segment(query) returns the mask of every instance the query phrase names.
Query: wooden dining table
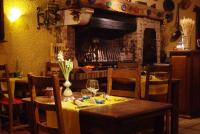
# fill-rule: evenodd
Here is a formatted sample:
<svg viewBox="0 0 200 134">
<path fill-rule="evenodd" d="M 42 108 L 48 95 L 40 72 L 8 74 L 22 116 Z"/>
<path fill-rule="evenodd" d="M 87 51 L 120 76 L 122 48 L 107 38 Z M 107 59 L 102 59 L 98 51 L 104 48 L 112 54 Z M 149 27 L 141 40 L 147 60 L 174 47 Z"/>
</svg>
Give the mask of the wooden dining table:
<svg viewBox="0 0 200 134">
<path fill-rule="evenodd" d="M 143 100 L 135 99 L 131 99 L 122 97 L 118 97 L 110 96 L 108 100 L 106 100 L 105 104 L 97 104 L 87 105 L 90 100 L 86 101 L 86 107 L 80 108 L 72 102 L 70 101 L 62 102 L 63 114 L 65 129 L 65 133 L 74 134 L 128 134 L 136 132 L 147 129 L 153 129 L 155 134 L 164 134 L 164 117 L 166 112 L 172 110 L 172 104 L 166 103 L 155 102 Z M 47 110 L 47 125 L 53 127 L 57 126 L 55 113 Z M 51 101 L 44 101 L 40 96 L 37 100 L 44 103 L 48 103 Z M 98 97 L 94 97 L 97 99 Z"/>
<path fill-rule="evenodd" d="M 151 128 L 155 130 L 155 133 L 162 134 L 164 131 L 164 113 L 167 111 L 173 110 L 173 105 L 168 103 L 161 103 L 135 99 L 132 99 L 127 101 L 114 104 L 97 107 L 89 107 L 82 109 L 79 110 L 79 124 L 78 129 L 80 126 L 80 133 L 82 134 L 86 133 L 103 134 L 117 134 L 121 132 L 129 134 L 131 132 L 135 131 L 139 131 L 145 129 Z M 177 114 L 172 113 L 172 120 L 171 118 L 172 123 L 171 134 L 177 134 L 178 130 L 178 118 Z M 30 128 L 32 128 L 32 122 L 28 122 L 30 123 Z M 72 119 L 66 118 L 63 119 L 66 120 L 70 120 Z M 30 100 L 26 100 L 26 102 L 30 102 Z M 65 111 L 66 113 L 66 108 Z M 78 127 L 73 127 L 76 128 Z"/>
<path fill-rule="evenodd" d="M 127 101 L 110 105 L 99 107 L 83 109 L 79 111 L 80 124 L 81 130 L 81 134 L 128 134 L 132 133 L 146 129 L 154 129 L 154 133 L 157 134 L 163 134 L 164 132 L 164 116 L 165 112 L 166 112 L 172 108 L 171 104 L 155 102 L 148 101 L 142 100 L 133 99 L 128 101 Z"/>
<path fill-rule="evenodd" d="M 110 132 L 114 132 L 116 128 L 120 129 L 119 132 L 122 131 L 126 132 L 131 131 L 136 131 L 147 128 L 155 128 L 156 132 L 160 133 L 161 132 L 163 131 L 163 123 L 164 114 L 165 112 L 170 110 L 172 111 L 171 122 L 172 123 L 171 128 L 171 133 L 174 134 L 178 134 L 178 92 L 179 80 L 173 80 L 172 85 L 171 102 L 172 100 L 171 104 L 166 104 L 141 100 L 132 100 L 125 102 L 117 104 L 106 106 L 97 107 L 81 109 L 79 112 L 80 120 L 81 133 L 83 133 L 87 132 L 85 128 L 90 127 L 94 129 L 98 129 L 95 127 L 99 127 L 98 130 L 100 132 L 105 129 L 109 127 L 103 128 L 107 125 L 101 127 L 102 123 L 106 121 L 107 119 L 115 124 L 114 126 L 109 123 L 106 122 L 105 124 L 110 125 L 111 125 L 111 130 L 108 131 Z M 123 128 L 123 123 L 127 123 L 129 122 L 134 122 L 135 126 L 130 127 L 126 131 L 124 130 L 126 125 Z M 23 83 L 23 82 L 27 83 L 27 81 L 16 81 L 16 83 Z M 139 125 L 139 123 L 137 127 L 137 122 L 142 124 L 144 125 Z M 96 121 L 92 119 L 97 119 L 100 121 Z M 158 127 L 157 128 L 158 124 L 159 121 L 160 126 Z M 128 119 L 128 117 L 131 117 L 131 120 Z M 91 118 L 93 122 L 89 121 Z M 96 125 L 92 125 L 96 123 L 98 124 Z M 153 125 L 155 122 L 157 125 Z M 122 125 L 122 128 L 118 127 Z M 124 121 L 121 122 L 122 118 Z M 148 123 L 145 122 L 148 120 Z M 89 124 L 86 126 L 84 125 Z M 90 129 L 87 130 L 90 131 Z M 30 126 L 32 125 L 31 123 Z M 145 127 L 140 127 L 143 126 Z"/>
<path fill-rule="evenodd" d="M 98 107 L 91 107 L 93 108 L 88 107 L 83 109 L 80 109 L 79 112 L 80 132 L 84 134 L 84 133 L 105 134 L 109 133 L 110 134 L 115 134 L 123 132 L 128 134 L 133 131 L 137 131 L 149 128 L 151 128 L 155 129 L 155 133 L 162 134 L 164 131 L 164 113 L 166 113 L 166 111 L 171 111 L 171 128 L 170 133 L 173 134 L 178 134 L 178 92 L 179 80 L 174 79 L 172 83 L 171 97 L 171 103 L 164 103 L 154 102 L 136 99 L 134 99 L 127 101 L 109 105 L 106 105 Z M 66 114 L 66 108 L 64 108 L 65 110 Z"/>
</svg>

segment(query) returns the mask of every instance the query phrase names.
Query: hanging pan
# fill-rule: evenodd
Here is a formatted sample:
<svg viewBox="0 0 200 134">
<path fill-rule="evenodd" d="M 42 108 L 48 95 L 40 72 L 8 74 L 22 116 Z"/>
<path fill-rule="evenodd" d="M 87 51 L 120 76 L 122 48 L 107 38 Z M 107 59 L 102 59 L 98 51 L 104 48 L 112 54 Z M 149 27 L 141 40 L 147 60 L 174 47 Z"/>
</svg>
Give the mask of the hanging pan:
<svg viewBox="0 0 200 134">
<path fill-rule="evenodd" d="M 181 37 L 181 32 L 179 22 L 179 3 L 177 6 L 177 11 L 176 20 L 175 25 L 176 23 L 176 29 L 174 33 L 173 31 L 173 33 L 170 40 L 172 42 L 177 41 L 175 40 L 179 39 L 180 35 Z"/>
</svg>

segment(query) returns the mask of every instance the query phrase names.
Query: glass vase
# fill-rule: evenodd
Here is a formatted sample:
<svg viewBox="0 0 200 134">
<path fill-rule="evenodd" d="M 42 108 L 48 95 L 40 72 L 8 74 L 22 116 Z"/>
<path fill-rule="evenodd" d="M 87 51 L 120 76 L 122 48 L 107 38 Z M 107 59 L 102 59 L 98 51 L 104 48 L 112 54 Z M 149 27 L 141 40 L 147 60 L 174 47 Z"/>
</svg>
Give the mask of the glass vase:
<svg viewBox="0 0 200 134">
<path fill-rule="evenodd" d="M 186 50 L 190 50 L 191 48 L 191 36 L 187 35 L 183 35 L 182 38 L 182 42 L 184 46 L 185 51 Z"/>
<path fill-rule="evenodd" d="M 63 85 L 65 86 L 65 89 L 63 93 L 64 99 L 65 100 L 70 100 L 71 99 L 73 94 L 70 88 L 71 84 L 72 83 L 68 80 L 66 80 Z"/>
</svg>

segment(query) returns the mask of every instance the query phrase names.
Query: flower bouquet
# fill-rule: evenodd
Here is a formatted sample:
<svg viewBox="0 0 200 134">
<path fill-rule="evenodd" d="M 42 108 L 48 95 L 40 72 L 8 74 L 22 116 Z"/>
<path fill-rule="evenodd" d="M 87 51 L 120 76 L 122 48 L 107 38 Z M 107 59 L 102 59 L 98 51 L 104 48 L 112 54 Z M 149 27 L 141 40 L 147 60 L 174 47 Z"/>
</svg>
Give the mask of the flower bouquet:
<svg viewBox="0 0 200 134">
<path fill-rule="evenodd" d="M 183 43 L 185 48 L 188 49 L 192 48 L 191 47 L 191 39 L 192 33 L 194 29 L 194 27 L 195 21 L 190 18 L 184 18 L 180 20 L 180 24 L 182 29 L 183 36 L 182 34 L 182 43 Z"/>
<path fill-rule="evenodd" d="M 72 85 L 71 84 L 69 80 L 69 76 L 71 71 L 72 71 L 73 67 L 73 61 L 69 60 L 71 59 L 66 60 L 64 59 L 63 52 L 61 51 L 59 51 L 58 56 L 58 63 L 60 67 L 62 72 L 65 79 L 65 81 L 64 85 L 66 88 L 63 93 L 64 98 L 65 97 L 69 97 L 72 96 L 72 92 L 70 88 L 68 88 Z"/>
</svg>

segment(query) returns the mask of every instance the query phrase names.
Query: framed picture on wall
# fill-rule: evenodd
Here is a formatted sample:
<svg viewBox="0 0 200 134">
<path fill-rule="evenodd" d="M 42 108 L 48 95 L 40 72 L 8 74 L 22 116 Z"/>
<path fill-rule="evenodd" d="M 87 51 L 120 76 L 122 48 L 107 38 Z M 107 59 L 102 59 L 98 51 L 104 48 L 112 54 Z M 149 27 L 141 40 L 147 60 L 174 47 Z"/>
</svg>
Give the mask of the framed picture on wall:
<svg viewBox="0 0 200 134">
<path fill-rule="evenodd" d="M 5 36 L 4 29 L 4 11 L 3 4 L 3 0 L 0 0 L 0 41 L 3 41 Z"/>
</svg>

